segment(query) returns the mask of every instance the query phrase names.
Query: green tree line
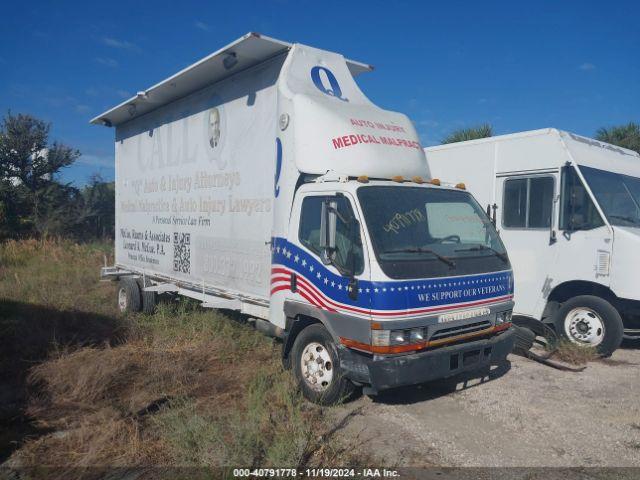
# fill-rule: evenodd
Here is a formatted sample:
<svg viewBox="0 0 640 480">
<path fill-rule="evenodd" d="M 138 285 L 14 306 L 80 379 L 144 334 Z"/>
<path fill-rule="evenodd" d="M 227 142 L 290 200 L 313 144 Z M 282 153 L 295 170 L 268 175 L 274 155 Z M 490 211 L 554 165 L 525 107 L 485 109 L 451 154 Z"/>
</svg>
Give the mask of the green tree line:
<svg viewBox="0 0 640 480">
<path fill-rule="evenodd" d="M 93 176 L 87 185 L 81 188 L 59 181 L 57 176 L 61 170 L 73 164 L 81 156 L 79 151 L 58 142 L 50 142 L 49 137 L 51 125 L 28 114 L 13 115 L 9 111 L 0 124 L 0 239 L 30 237 L 66 236 L 82 240 L 113 236 L 115 220 L 115 188 L 113 182 L 105 182 L 97 175 Z"/>
</svg>

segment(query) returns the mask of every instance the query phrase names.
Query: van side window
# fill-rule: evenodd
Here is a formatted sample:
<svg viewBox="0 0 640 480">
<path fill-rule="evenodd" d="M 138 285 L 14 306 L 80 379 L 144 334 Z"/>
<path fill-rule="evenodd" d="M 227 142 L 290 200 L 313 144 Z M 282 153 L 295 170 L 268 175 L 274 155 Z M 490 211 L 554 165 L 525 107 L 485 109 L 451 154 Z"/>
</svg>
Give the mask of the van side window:
<svg viewBox="0 0 640 480">
<path fill-rule="evenodd" d="M 352 265 L 356 276 L 364 271 L 364 261 L 362 243 L 359 228 L 349 200 L 344 196 L 331 197 L 336 203 L 336 209 L 338 213 L 338 219 L 336 225 L 336 249 L 333 263 L 345 270 L 350 270 Z M 321 252 L 320 241 L 320 230 L 322 210 L 322 203 L 329 197 L 311 196 L 304 199 L 302 205 L 299 230 L 299 242 L 318 256 Z"/>
<path fill-rule="evenodd" d="M 527 179 L 515 179 L 511 180 L 506 180 L 504 186 L 503 211 L 503 224 L 505 227 L 518 228 L 526 228 L 527 191 Z"/>
<path fill-rule="evenodd" d="M 560 225 L 560 229 L 569 231 L 582 230 L 589 230 L 605 225 L 593 202 L 573 167 L 563 167 L 562 172 L 561 204 Z"/>
<path fill-rule="evenodd" d="M 524 228 L 533 229 L 550 227 L 554 188 L 554 177 L 526 177 L 506 180 L 504 186 L 503 211 L 503 226 L 509 228 Z"/>
</svg>

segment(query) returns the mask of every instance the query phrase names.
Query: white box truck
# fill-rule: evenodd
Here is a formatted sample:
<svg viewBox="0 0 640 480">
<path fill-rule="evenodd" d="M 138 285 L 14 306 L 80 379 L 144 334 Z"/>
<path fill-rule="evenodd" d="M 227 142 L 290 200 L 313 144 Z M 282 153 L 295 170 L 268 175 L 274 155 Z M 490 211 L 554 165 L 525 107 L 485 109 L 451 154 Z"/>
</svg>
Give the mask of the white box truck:
<svg viewBox="0 0 640 480">
<path fill-rule="evenodd" d="M 640 258 L 640 155 L 636 152 L 556 129 L 544 129 L 425 148 L 431 175 L 443 179 L 459 179 L 463 174 L 468 188 L 480 203 L 491 211 L 512 262 L 515 276 L 515 316 L 537 319 L 552 325 L 563 336 L 581 345 L 597 347 L 602 354 L 609 355 L 619 346 L 623 338 L 640 338 L 640 291 L 637 280 Z"/>
<path fill-rule="evenodd" d="M 503 362 L 515 343 L 510 323 L 512 307 L 512 272 L 505 250 L 485 212 L 466 190 L 439 186 L 428 181 L 425 157 L 412 123 L 403 115 L 378 108 L 360 91 L 353 77 L 372 68 L 340 55 L 251 33 L 93 119 L 91 123 L 115 127 L 116 215 L 115 266 L 103 268 L 103 276 L 119 280 L 118 305 L 122 311 L 152 310 L 157 293 L 170 292 L 201 300 L 205 307 L 237 310 L 255 319 L 258 327 L 282 338 L 284 364 L 290 366 L 306 398 L 323 404 L 341 400 L 360 385 L 370 392 L 442 378 Z"/>
</svg>

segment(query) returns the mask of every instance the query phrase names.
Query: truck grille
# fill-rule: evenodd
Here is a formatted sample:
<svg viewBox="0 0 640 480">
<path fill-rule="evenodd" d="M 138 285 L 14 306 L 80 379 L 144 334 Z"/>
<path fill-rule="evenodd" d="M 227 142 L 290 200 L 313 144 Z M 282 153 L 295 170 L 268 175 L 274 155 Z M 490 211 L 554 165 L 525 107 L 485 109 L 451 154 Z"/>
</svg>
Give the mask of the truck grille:
<svg viewBox="0 0 640 480">
<path fill-rule="evenodd" d="M 452 327 L 445 328 L 438 330 L 430 336 L 430 341 L 436 340 L 440 340 L 464 334 L 472 333 L 486 329 L 492 326 L 491 322 L 488 320 L 484 320 L 478 322 Z"/>
</svg>

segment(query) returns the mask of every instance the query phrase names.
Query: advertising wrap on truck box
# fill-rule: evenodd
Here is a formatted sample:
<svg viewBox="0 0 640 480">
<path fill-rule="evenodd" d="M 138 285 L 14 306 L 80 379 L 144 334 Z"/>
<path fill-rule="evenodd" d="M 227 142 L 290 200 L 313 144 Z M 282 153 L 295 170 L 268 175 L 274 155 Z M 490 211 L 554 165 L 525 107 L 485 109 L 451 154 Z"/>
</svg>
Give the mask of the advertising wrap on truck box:
<svg viewBox="0 0 640 480">
<path fill-rule="evenodd" d="M 273 212 L 274 146 L 276 93 L 275 85 L 284 57 L 254 67 L 250 75 L 237 75 L 116 127 L 117 213 L 116 238 L 116 262 L 176 278 L 224 286 L 229 289 L 267 297 L 270 262 L 269 242 Z"/>
</svg>

